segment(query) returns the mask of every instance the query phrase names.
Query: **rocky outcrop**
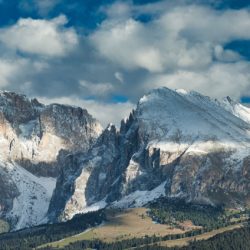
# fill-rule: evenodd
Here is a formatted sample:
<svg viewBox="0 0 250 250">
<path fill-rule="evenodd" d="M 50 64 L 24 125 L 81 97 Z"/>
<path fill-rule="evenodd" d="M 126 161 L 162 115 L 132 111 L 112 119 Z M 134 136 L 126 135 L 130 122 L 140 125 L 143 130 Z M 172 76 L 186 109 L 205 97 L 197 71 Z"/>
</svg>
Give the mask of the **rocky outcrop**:
<svg viewBox="0 0 250 250">
<path fill-rule="evenodd" d="M 92 146 L 102 130 L 101 125 L 87 113 L 87 111 L 77 107 L 55 104 L 45 106 L 41 104 L 35 99 L 30 101 L 24 96 L 9 92 L 2 92 L 0 95 L 0 126 L 1 148 L 0 157 L 5 160 L 13 160 L 17 162 L 22 166 L 37 175 L 51 176 L 56 177 L 58 173 L 58 169 L 57 158 L 61 150 L 66 150 L 71 153 L 86 152 Z"/>
<path fill-rule="evenodd" d="M 41 223 L 43 218 L 46 214 L 53 190 L 52 179 L 55 184 L 56 179 L 65 163 L 69 154 L 74 154 L 87 152 L 95 143 L 102 130 L 101 125 L 84 109 L 65 105 L 53 104 L 46 106 L 38 102 L 36 99 L 30 100 L 27 97 L 10 92 L 0 92 L 0 181 L 0 189 L 2 193 L 0 196 L 0 212 L 1 216 L 8 219 L 14 228 L 17 224 L 19 229 L 25 226 Z M 22 204 L 21 197 L 24 197 L 29 207 L 22 205 L 27 210 L 23 211 L 21 207 L 18 213 L 18 204 Z M 18 177 L 13 173 L 17 173 L 24 178 L 28 178 L 26 182 L 21 185 L 17 184 Z M 30 217 L 33 222 L 22 217 L 28 210 L 35 215 Z M 43 194 L 38 191 L 38 197 L 34 200 L 35 195 L 33 190 L 37 189 L 44 190 Z M 45 211 L 41 211 L 36 206 L 39 202 L 43 205 Z M 46 190 L 46 182 L 51 183 L 50 190 Z"/>
<path fill-rule="evenodd" d="M 2 169 L 2 165 L 0 168 L 0 181 L 1 185 L 0 192 L 0 216 L 4 215 L 5 214 L 9 211 L 11 210 L 13 201 L 15 197 L 16 197 L 19 195 L 19 191 L 17 187 L 14 182 L 10 179 L 9 178 L 8 174 Z"/>
</svg>

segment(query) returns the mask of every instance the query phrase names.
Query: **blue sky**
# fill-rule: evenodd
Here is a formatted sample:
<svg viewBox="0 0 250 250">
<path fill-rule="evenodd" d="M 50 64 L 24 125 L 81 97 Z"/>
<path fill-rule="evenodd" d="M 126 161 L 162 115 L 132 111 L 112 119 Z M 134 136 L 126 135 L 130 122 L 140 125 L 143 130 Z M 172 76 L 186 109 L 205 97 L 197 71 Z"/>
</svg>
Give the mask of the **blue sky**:
<svg viewBox="0 0 250 250">
<path fill-rule="evenodd" d="M 192 89 L 215 98 L 222 98 L 229 95 L 236 100 L 246 103 L 250 101 L 250 29 L 250 0 L 172 0 L 160 1 L 140 0 L 128 1 L 100 0 L 0 0 L 0 88 L 23 93 L 31 97 L 37 97 L 44 102 L 62 102 L 86 107 L 94 116 L 98 117 L 104 125 L 111 121 L 116 123 L 132 109 L 140 97 L 151 89 L 163 86 L 174 88 Z"/>
</svg>

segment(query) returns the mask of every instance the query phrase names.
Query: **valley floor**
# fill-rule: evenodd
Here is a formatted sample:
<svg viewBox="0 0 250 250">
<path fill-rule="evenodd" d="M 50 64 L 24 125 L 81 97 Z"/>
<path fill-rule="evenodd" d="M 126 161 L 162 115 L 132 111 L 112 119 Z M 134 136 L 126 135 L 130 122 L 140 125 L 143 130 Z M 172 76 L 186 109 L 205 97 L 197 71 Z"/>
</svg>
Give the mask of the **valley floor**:
<svg viewBox="0 0 250 250">
<path fill-rule="evenodd" d="M 104 242 L 109 243 L 136 238 L 142 238 L 146 236 L 150 237 L 154 236 L 161 237 L 168 235 L 176 235 L 202 228 L 197 226 L 193 225 L 191 221 L 185 221 L 177 227 L 156 223 L 148 216 L 146 208 L 134 208 L 123 211 L 119 210 L 107 210 L 107 221 L 99 226 L 89 229 L 79 234 L 64 238 L 64 239 L 47 244 L 42 245 L 35 249 L 42 249 L 46 247 L 57 248 L 63 248 L 73 243 L 86 240 L 100 240 Z M 188 243 L 195 240 L 206 240 L 216 235 L 242 227 L 243 223 L 241 222 L 204 233 L 194 236 L 158 242 L 158 245 L 166 247 L 183 246 L 190 244 Z"/>
</svg>

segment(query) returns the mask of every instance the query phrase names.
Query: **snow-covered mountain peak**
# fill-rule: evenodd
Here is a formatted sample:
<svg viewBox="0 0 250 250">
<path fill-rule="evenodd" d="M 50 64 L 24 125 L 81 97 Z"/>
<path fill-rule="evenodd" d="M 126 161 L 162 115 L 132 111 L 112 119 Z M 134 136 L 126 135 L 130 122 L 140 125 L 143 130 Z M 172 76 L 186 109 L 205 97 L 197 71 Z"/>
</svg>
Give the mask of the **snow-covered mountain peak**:
<svg viewBox="0 0 250 250">
<path fill-rule="evenodd" d="M 154 90 L 147 95 L 146 95 L 140 100 L 136 111 L 137 117 L 144 126 L 146 133 L 151 132 L 151 139 L 170 139 L 178 133 L 181 133 L 182 138 L 189 138 L 193 140 L 194 138 L 205 139 L 217 138 L 218 140 L 229 141 L 238 141 L 239 139 L 243 141 L 249 141 L 249 137 L 245 131 L 250 131 L 250 125 L 236 117 L 232 112 L 228 112 L 225 108 L 214 100 L 208 97 L 193 91 L 188 92 L 176 91 L 165 88 Z"/>
<path fill-rule="evenodd" d="M 214 103 L 215 105 L 215 100 L 207 96 L 203 95 L 198 92 L 192 90 L 190 91 L 183 89 L 179 89 L 173 90 L 169 88 L 165 87 L 155 89 L 151 91 L 147 94 L 142 97 L 139 101 L 139 105 L 144 103 L 149 102 L 153 103 L 159 101 L 159 99 L 165 103 L 173 101 L 173 102 L 177 101 L 181 97 L 184 99 L 188 100 L 191 102 L 207 102 Z"/>
</svg>

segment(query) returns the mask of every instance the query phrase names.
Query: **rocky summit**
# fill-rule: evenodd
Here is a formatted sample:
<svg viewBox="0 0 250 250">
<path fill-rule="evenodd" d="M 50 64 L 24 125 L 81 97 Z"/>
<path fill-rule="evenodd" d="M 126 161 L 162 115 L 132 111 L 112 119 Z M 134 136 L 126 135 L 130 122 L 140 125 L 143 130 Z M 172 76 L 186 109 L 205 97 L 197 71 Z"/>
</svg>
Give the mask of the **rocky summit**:
<svg viewBox="0 0 250 250">
<path fill-rule="evenodd" d="M 84 110 L 79 108 L 55 104 L 44 106 L 36 100 L 29 100 L 25 97 L 14 93 L 2 92 L 0 96 L 0 209 L 1 216 L 11 224 L 13 230 L 48 222 L 67 221 L 77 214 L 100 209 L 106 206 L 124 208 L 145 206 L 148 202 L 163 196 L 175 197 L 199 204 L 223 205 L 234 208 L 243 208 L 250 205 L 250 109 L 232 100 L 228 97 L 221 101 L 215 100 L 192 91 L 178 90 L 174 91 L 166 88 L 162 88 L 151 91 L 140 99 L 135 110 L 131 111 L 130 117 L 122 121 L 119 129 L 112 124 L 102 131 L 101 125 Z"/>
<path fill-rule="evenodd" d="M 30 100 L 24 96 L 9 92 L 0 92 L 0 99 L 0 187 L 0 215 L 8 221 L 14 229 L 18 229 L 46 222 L 46 216 L 52 194 L 56 183 L 56 179 L 61 172 L 62 163 L 66 155 L 79 152 L 86 152 L 92 147 L 102 130 L 101 125 L 89 115 L 87 111 L 80 108 L 63 105 L 53 104 L 46 106 L 39 103 L 36 99 Z"/>
</svg>

